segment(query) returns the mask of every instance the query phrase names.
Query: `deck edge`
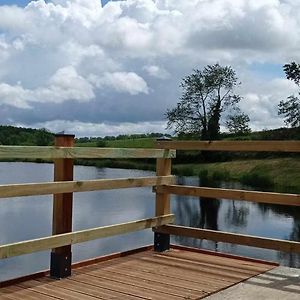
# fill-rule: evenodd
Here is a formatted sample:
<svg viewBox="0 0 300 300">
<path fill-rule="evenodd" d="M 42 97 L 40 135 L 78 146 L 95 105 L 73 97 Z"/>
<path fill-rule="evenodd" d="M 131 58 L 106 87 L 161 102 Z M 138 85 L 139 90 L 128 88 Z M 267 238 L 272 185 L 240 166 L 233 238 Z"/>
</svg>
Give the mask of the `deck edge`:
<svg viewBox="0 0 300 300">
<path fill-rule="evenodd" d="M 175 249 L 182 250 L 199 253 L 211 255 L 228 258 L 241 260 L 251 262 L 264 264 L 276 267 L 280 265 L 275 262 L 266 261 L 264 260 L 246 257 L 241 256 L 227 253 L 219 252 L 215 252 L 211 250 L 197 248 L 180 245 L 172 244 L 170 246 L 171 249 Z M 117 252 L 78 262 L 72 263 L 72 269 L 74 269 L 106 261 L 122 257 L 131 255 L 149 250 L 153 250 L 153 245 L 148 245 L 134 249 L 121 252 Z M 16 278 L 10 279 L 0 282 L 0 288 L 9 286 L 20 283 L 26 281 L 43 277 L 48 276 L 50 272 L 49 270 L 44 270 L 32 274 L 26 275 Z"/>
</svg>

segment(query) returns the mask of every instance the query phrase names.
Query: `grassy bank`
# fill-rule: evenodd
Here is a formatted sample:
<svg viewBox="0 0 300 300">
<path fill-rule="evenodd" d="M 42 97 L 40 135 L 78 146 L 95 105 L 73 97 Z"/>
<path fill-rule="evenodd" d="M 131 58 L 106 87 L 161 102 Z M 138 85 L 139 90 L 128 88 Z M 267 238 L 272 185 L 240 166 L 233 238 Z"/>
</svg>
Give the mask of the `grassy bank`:
<svg viewBox="0 0 300 300">
<path fill-rule="evenodd" d="M 156 139 L 154 138 L 138 138 L 134 139 L 130 139 L 110 140 L 106 140 L 103 145 L 103 146 L 107 147 L 116 148 L 153 148 L 155 144 Z M 97 147 L 97 142 L 88 142 L 82 143 L 78 142 L 77 141 L 76 146 L 83 147 Z"/>
<path fill-rule="evenodd" d="M 300 193 L 300 159 L 296 158 L 283 158 L 279 159 L 248 160 L 202 164 L 190 164 L 174 165 L 174 173 L 185 175 L 194 175 L 215 180 L 223 180 L 227 181 L 232 180 L 241 182 L 241 183 L 263 188 L 279 191 L 291 192 L 296 193 Z"/>
<path fill-rule="evenodd" d="M 282 192 L 296 193 L 300 193 L 300 160 L 297 158 L 283 158 L 279 159 L 247 160 L 201 164 L 173 164 L 172 173 L 177 175 L 188 176 L 198 176 L 204 180 L 213 181 L 237 181 L 247 185 L 259 188 L 263 190 L 270 190 Z M 155 171 L 155 163 L 148 162 L 148 163 L 143 160 L 100 160 L 90 161 L 80 160 L 77 164 L 90 165 L 101 167 L 108 167 L 128 169 L 138 169 Z"/>
</svg>

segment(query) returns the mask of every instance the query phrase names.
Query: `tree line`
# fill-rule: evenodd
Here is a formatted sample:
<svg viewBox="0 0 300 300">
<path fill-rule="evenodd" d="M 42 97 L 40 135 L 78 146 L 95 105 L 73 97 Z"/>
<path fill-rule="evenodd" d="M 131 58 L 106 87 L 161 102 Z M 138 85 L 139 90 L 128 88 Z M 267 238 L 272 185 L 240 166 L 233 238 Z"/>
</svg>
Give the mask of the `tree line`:
<svg viewBox="0 0 300 300">
<path fill-rule="evenodd" d="M 52 145 L 54 140 L 54 134 L 46 129 L 37 129 L 8 126 L 0 125 L 0 145 L 26 145 L 31 146 L 35 145 L 42 146 Z"/>
</svg>

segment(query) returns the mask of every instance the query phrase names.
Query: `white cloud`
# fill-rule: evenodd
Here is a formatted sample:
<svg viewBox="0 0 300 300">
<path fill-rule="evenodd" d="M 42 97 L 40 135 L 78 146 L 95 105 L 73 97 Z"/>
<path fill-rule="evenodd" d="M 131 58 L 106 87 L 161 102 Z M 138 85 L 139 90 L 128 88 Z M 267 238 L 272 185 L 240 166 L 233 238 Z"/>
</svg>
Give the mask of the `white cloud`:
<svg viewBox="0 0 300 300">
<path fill-rule="evenodd" d="M 241 92 L 245 99 L 244 109 L 249 113 L 253 120 L 253 126 L 262 127 L 272 124 L 283 124 L 277 115 L 276 107 L 279 101 L 294 92 L 294 87 L 282 79 L 270 79 L 256 80 L 256 74 L 249 72 L 250 65 L 263 63 L 282 65 L 292 60 L 300 61 L 300 1 L 282 0 L 213 0 L 209 1 L 197 0 L 141 0 L 111 1 L 102 8 L 100 0 L 55 0 L 49 1 L 40 0 L 31 2 L 24 8 L 13 6 L 0 6 L 0 105 L 9 106 L 3 122 L 25 122 L 25 116 L 17 110 L 22 108 L 26 114 L 26 124 L 36 124 L 41 117 L 45 121 L 60 119 L 60 105 L 64 107 L 72 99 L 76 104 L 89 101 L 91 106 L 104 112 L 98 122 L 109 120 L 112 115 L 121 122 L 127 122 L 133 119 L 132 107 L 136 107 L 139 119 L 158 121 L 163 119 L 166 108 L 176 104 L 180 91 L 178 87 L 181 79 L 195 68 L 199 68 L 212 63 L 229 64 L 239 71 L 237 75 L 242 77 L 243 86 Z M 87 121 L 85 108 L 69 106 L 70 118 Z M 33 112 L 39 108 L 39 118 Z"/>
<path fill-rule="evenodd" d="M 170 75 L 166 70 L 156 65 L 147 65 L 149 66 L 145 66 L 144 68 L 150 76 L 155 77 L 161 79 L 165 79 L 169 77 Z"/>
<path fill-rule="evenodd" d="M 17 107 L 18 108 L 24 108 L 28 109 L 33 107 L 33 102 L 48 103 L 60 103 L 67 100 L 73 100 L 83 102 L 93 99 L 95 97 L 92 85 L 77 73 L 75 69 L 71 66 L 67 67 L 61 68 L 50 78 L 47 86 L 31 90 L 23 88 L 20 84 L 15 85 L 11 85 L 4 83 L 0 83 L 0 95 L 1 103 Z"/>
<path fill-rule="evenodd" d="M 118 123 L 95 123 L 75 121 L 55 120 L 47 122 L 33 124 L 35 128 L 47 128 L 53 132 L 57 132 L 64 131 L 68 133 L 76 134 L 76 137 L 93 136 L 115 136 L 121 134 L 132 134 L 156 132 L 164 132 L 166 126 L 166 122 L 144 122 L 132 123 L 128 122 Z"/>
<path fill-rule="evenodd" d="M 136 95 L 142 93 L 148 94 L 149 90 L 147 84 L 144 79 L 140 77 L 140 76 L 133 72 L 116 72 L 112 73 L 106 73 L 101 77 L 96 76 L 94 75 L 90 75 L 89 80 L 99 88 L 104 88 L 108 87 L 113 89 L 118 92 L 123 92 L 128 93 L 131 95 Z"/>
<path fill-rule="evenodd" d="M 264 128 L 273 128 L 285 126 L 283 120 L 278 116 L 277 111 L 277 107 L 280 101 L 286 99 L 290 95 L 298 91 L 298 87 L 292 82 L 288 80 L 279 78 L 276 78 L 268 81 L 260 82 L 257 80 L 252 81 L 252 85 L 248 85 L 247 87 L 244 87 L 242 92 L 243 98 L 240 104 L 242 110 L 249 114 L 251 121 L 250 123 L 253 130 L 256 130 Z"/>
</svg>

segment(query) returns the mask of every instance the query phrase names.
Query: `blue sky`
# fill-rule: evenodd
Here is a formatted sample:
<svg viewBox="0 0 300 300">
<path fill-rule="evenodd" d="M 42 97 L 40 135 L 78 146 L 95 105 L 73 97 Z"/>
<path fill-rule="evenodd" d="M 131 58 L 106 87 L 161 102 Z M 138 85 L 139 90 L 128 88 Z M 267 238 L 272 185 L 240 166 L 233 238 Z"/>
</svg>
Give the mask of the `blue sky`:
<svg viewBox="0 0 300 300">
<path fill-rule="evenodd" d="M 166 126 L 165 113 L 168 109 L 175 107 L 181 96 L 180 81 L 194 69 L 201 69 L 210 64 L 219 63 L 224 66 L 230 66 L 235 70 L 241 84 L 236 92 L 242 97 L 240 104 L 242 110 L 250 116 L 252 130 L 278 127 L 285 125 L 277 113 L 277 106 L 280 101 L 298 92 L 298 88 L 285 78 L 282 66 L 291 61 L 300 62 L 300 1 L 252 0 L 212 0 L 208 1 L 198 0 L 156 0 L 112 1 L 110 6 L 101 7 L 99 0 L 55 0 L 53 5 L 33 5 L 28 9 L 23 9 L 29 1 L 21 0 L 0 0 L 0 119 L 2 124 L 32 127 L 43 127 L 55 132 L 66 130 L 80 136 L 98 136 L 150 132 L 164 132 Z"/>
</svg>

